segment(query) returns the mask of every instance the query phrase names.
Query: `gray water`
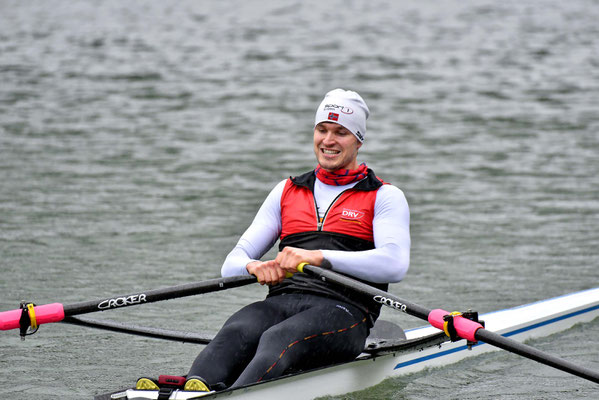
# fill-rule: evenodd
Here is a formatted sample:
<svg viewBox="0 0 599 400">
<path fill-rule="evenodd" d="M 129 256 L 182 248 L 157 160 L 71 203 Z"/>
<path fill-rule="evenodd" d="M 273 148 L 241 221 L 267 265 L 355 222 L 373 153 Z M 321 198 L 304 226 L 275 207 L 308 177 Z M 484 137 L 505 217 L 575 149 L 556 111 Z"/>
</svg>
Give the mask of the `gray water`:
<svg viewBox="0 0 599 400">
<path fill-rule="evenodd" d="M 366 140 L 359 157 L 385 179 L 403 189 L 411 207 L 412 261 L 407 278 L 390 291 L 425 306 L 460 310 L 472 308 L 485 312 L 597 286 L 599 274 L 599 2 L 590 0 L 557 1 L 326 2 L 204 1 L 154 2 L 128 1 L 1 1 L 0 9 L 0 311 L 16 308 L 20 300 L 70 303 L 218 277 L 222 261 L 251 220 L 266 194 L 279 180 L 314 168 L 311 140 L 314 110 L 325 92 L 338 86 L 359 91 L 372 109 Z M 0 386 L 3 399 L 79 399 L 130 385 L 140 376 L 184 374 L 201 347 L 50 323 L 22 343 L 14 331 L 0 333 Z M 599 397 L 598 386 L 501 351 L 442 368 L 389 380 L 369 390 L 335 399 L 562 399 Z M 160 327 L 214 333 L 232 311 L 265 295 L 265 288 L 252 287 L 107 312 L 95 317 Z M 599 370 L 599 320 L 530 344 L 590 368 Z M 382 316 L 407 328 L 423 325 L 415 318 L 385 310 Z"/>
</svg>

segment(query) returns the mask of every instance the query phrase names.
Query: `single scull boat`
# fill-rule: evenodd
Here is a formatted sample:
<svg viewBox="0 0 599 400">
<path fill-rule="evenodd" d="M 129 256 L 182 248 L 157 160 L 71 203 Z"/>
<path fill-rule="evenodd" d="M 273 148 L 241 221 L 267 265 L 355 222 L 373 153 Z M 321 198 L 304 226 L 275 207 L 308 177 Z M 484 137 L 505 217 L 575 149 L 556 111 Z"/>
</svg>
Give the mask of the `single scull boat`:
<svg viewBox="0 0 599 400">
<path fill-rule="evenodd" d="M 453 342 L 447 341 L 447 337 L 436 328 L 429 326 L 405 331 L 406 339 L 401 340 L 385 339 L 372 339 L 361 356 L 351 362 L 285 376 L 235 389 L 209 393 L 173 391 L 168 399 L 189 399 L 194 398 L 209 399 L 218 398 L 255 400 L 284 398 L 288 400 L 311 399 L 328 395 L 338 395 L 364 389 L 379 383 L 387 378 L 416 372 L 428 367 L 436 367 L 448 365 L 468 357 L 498 349 L 480 340 L 477 344 L 467 343 L 463 340 Z M 521 306 L 489 313 L 479 316 L 485 323 L 485 330 L 519 342 L 532 338 L 543 337 L 569 328 L 578 323 L 591 321 L 599 316 L 599 287 Z M 145 391 L 130 389 L 96 396 L 94 400 L 107 400 L 158 399 L 158 391 Z"/>
</svg>

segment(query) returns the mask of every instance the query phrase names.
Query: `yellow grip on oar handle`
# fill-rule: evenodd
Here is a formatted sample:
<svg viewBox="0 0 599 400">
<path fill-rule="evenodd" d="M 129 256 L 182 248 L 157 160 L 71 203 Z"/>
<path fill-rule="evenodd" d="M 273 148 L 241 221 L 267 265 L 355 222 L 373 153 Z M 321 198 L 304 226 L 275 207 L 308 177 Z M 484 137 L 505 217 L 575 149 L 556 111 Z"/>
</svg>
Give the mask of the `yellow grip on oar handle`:
<svg viewBox="0 0 599 400">
<path fill-rule="evenodd" d="M 297 268 L 296 268 L 298 272 L 303 273 L 304 273 L 303 269 L 305 265 L 309 265 L 309 263 L 307 262 L 303 262 L 299 264 L 298 264 Z"/>
<path fill-rule="evenodd" d="M 303 269 L 304 266 L 310 264 L 307 262 L 303 262 L 299 264 L 298 264 L 297 268 L 296 268 L 298 272 L 302 273 L 304 272 Z M 291 278 L 294 274 L 290 272 L 286 272 L 285 275 L 286 278 Z"/>
</svg>

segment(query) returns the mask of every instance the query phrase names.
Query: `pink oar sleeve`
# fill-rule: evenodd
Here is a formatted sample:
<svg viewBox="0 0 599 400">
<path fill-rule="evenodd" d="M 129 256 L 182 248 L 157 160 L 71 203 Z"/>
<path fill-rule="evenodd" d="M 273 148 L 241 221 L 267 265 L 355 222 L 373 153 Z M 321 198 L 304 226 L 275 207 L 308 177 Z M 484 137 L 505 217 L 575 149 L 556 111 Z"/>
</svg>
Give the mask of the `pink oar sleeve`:
<svg viewBox="0 0 599 400">
<path fill-rule="evenodd" d="M 484 327 L 480 323 L 472 321 L 460 315 L 454 317 L 454 321 L 453 321 L 455 329 L 459 337 L 466 339 L 472 342 L 476 342 L 477 340 L 475 336 L 477 330 Z M 431 311 L 428 317 L 428 320 L 431 325 L 439 329 L 444 331 L 444 316 L 451 313 L 441 309 L 436 309 Z"/>
<path fill-rule="evenodd" d="M 42 324 L 61 321 L 65 318 L 63 305 L 60 303 L 53 303 L 51 304 L 43 305 L 34 307 L 35 317 L 38 326 Z M 19 323 L 22 312 L 21 308 L 16 310 L 0 312 L 0 330 L 7 330 L 19 328 Z"/>
</svg>

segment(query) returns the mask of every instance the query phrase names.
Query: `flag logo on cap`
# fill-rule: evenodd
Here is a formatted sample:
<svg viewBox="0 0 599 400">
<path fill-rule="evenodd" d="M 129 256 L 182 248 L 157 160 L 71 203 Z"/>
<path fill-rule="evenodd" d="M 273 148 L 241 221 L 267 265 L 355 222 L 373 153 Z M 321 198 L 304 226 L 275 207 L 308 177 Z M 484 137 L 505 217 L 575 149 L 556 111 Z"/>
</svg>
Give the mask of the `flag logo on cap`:
<svg viewBox="0 0 599 400">
<path fill-rule="evenodd" d="M 338 121 L 339 115 L 339 114 L 331 112 L 328 115 L 328 119 L 334 121 Z"/>
</svg>

